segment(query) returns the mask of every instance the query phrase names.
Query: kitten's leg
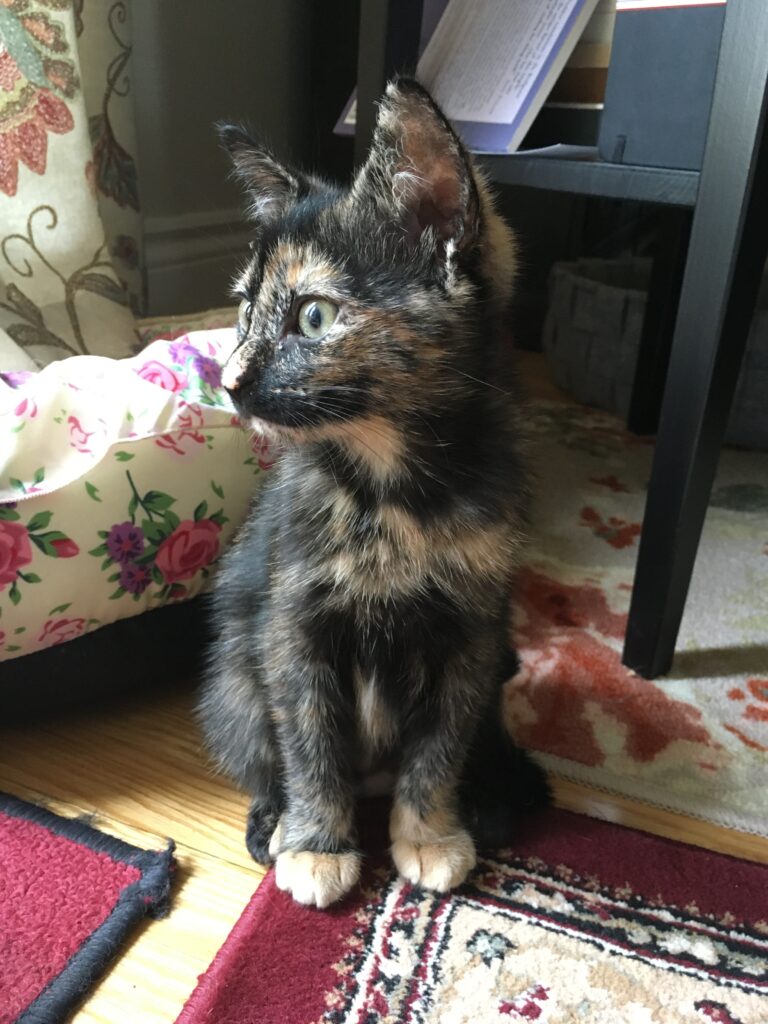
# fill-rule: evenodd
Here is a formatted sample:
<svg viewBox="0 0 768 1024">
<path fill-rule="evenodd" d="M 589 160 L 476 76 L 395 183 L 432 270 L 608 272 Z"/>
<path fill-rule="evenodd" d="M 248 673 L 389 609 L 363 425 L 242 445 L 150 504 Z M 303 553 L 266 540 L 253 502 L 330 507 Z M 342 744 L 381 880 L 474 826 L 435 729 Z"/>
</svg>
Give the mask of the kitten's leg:
<svg viewBox="0 0 768 1024">
<path fill-rule="evenodd" d="M 392 856 L 399 873 L 410 882 L 440 892 L 445 892 L 461 884 L 476 863 L 476 853 L 473 840 L 462 824 L 458 811 L 455 780 L 436 786 L 427 784 L 428 763 L 443 763 L 444 755 L 429 744 L 424 746 L 418 756 L 419 768 L 415 758 L 407 773 L 405 787 L 398 787 L 390 820 L 390 835 L 392 842 Z"/>
<path fill-rule="evenodd" d="M 253 796 L 249 808 L 246 829 L 246 846 L 250 854 L 258 863 L 265 864 L 273 862 L 276 854 L 275 838 L 278 834 L 280 826 L 280 816 L 283 805 L 283 795 L 275 773 L 269 780 L 272 785 L 267 792 L 264 786 L 259 793 Z"/>
<path fill-rule="evenodd" d="M 359 878 L 360 856 L 355 848 L 353 791 L 348 754 L 350 730 L 349 715 L 334 673 L 315 662 L 300 669 L 294 666 L 290 680 L 283 679 L 274 689 L 282 696 L 275 710 L 287 803 L 271 848 L 276 860 L 276 883 L 299 903 L 324 907 L 336 901 L 353 887 Z"/>
<path fill-rule="evenodd" d="M 517 746 L 505 727 L 502 704 L 503 684 L 520 669 L 520 662 L 515 649 L 509 648 L 504 654 L 498 678 L 498 688 L 494 689 L 482 714 L 470 746 L 460 782 L 460 797 L 462 818 L 480 849 L 493 849 L 507 845 L 511 842 L 521 818 L 526 814 L 549 804 L 551 796 L 545 772 L 526 751 Z"/>
<path fill-rule="evenodd" d="M 246 833 L 246 846 L 256 862 L 267 863 L 273 859 L 270 843 L 284 805 L 284 797 L 280 776 L 279 749 L 264 689 L 259 678 L 254 658 L 243 638 L 248 636 L 247 623 L 230 623 L 223 627 L 211 651 L 209 672 L 199 701 L 198 712 L 205 737 L 219 767 L 233 778 L 251 797 Z"/>
<path fill-rule="evenodd" d="M 269 607 L 271 550 L 279 521 L 270 511 L 275 501 L 274 494 L 265 489 L 261 494 L 235 545 L 223 556 L 213 597 L 213 641 L 209 648 L 207 673 L 201 692 L 198 709 L 200 721 L 207 743 L 220 768 L 234 779 L 251 797 L 246 834 L 246 847 L 257 862 L 266 863 L 273 859 L 269 846 L 284 805 L 279 748 L 262 668 L 264 658 L 257 645 L 269 620 Z"/>
<path fill-rule="evenodd" d="M 463 671 L 453 670 L 445 673 L 439 701 L 429 702 L 429 712 L 412 723 L 405 747 L 390 820 L 393 859 L 400 874 L 411 882 L 443 893 L 462 883 L 476 862 L 475 844 L 462 822 L 459 811 L 458 782 L 475 723 L 467 711 L 467 692 L 470 687 L 462 684 Z"/>
</svg>

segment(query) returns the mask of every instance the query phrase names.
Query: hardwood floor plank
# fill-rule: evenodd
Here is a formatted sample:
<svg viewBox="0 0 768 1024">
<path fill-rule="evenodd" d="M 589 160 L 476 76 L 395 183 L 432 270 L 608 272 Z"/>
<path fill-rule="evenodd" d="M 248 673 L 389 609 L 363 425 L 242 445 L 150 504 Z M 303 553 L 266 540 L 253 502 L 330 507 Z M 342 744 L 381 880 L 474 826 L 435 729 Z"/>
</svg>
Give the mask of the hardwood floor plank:
<svg viewBox="0 0 768 1024">
<path fill-rule="evenodd" d="M 243 842 L 247 800 L 229 781 L 213 774 L 206 759 L 192 713 L 193 696 L 188 693 L 165 695 L 147 706 L 116 712 L 93 712 L 46 725 L 20 728 L 1 736 L 0 785 L 13 791 L 24 787 L 112 819 L 163 836 L 170 836 L 191 848 L 210 853 L 246 868 L 252 864 Z"/>
<path fill-rule="evenodd" d="M 552 784 L 556 805 L 580 813 L 722 853 L 762 863 L 768 863 L 768 839 L 731 829 L 633 800 L 619 795 L 600 792 L 578 783 L 560 778 L 552 778 Z"/>
</svg>

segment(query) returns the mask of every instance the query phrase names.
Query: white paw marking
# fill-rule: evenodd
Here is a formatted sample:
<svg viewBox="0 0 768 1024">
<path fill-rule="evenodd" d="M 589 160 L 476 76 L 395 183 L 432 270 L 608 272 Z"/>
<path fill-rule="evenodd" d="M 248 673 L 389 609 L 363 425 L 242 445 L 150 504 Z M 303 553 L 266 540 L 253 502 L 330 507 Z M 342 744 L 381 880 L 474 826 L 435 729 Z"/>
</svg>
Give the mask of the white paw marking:
<svg viewBox="0 0 768 1024">
<path fill-rule="evenodd" d="M 268 851 L 270 857 L 274 860 L 277 858 L 282 844 L 283 830 L 282 819 L 279 819 L 276 827 L 274 830 L 269 842 Z"/>
<path fill-rule="evenodd" d="M 337 854 L 287 850 L 278 854 L 275 867 L 276 885 L 282 890 L 290 893 L 297 902 L 304 905 L 315 905 L 319 908 L 325 908 L 342 897 L 357 883 L 360 873 L 360 856 L 356 853 Z"/>
<path fill-rule="evenodd" d="M 401 876 L 412 883 L 437 892 L 445 892 L 461 884 L 476 864 L 476 851 L 471 837 L 462 829 L 455 833 L 432 842 L 419 843 L 403 838 L 396 839 L 392 846 L 393 860 Z"/>
</svg>

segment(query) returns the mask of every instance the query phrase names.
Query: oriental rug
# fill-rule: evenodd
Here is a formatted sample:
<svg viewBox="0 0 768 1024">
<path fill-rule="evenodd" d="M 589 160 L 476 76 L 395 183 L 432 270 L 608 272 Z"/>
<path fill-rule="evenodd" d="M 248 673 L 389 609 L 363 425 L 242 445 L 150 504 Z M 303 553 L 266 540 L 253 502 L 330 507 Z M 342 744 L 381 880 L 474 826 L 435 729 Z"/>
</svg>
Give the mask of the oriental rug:
<svg viewBox="0 0 768 1024">
<path fill-rule="evenodd" d="M 677 1024 L 765 1024 L 768 1001 L 768 868 L 562 811 L 550 809 L 526 820 L 514 847 L 483 857 L 466 883 L 449 896 L 426 892 L 398 879 L 385 859 L 370 862 L 360 887 L 339 905 L 324 911 L 300 906 L 275 887 L 273 871 L 267 875 L 179 1017 L 177 1024 L 474 1024 L 533 1021 L 543 1024 Z"/>
</svg>

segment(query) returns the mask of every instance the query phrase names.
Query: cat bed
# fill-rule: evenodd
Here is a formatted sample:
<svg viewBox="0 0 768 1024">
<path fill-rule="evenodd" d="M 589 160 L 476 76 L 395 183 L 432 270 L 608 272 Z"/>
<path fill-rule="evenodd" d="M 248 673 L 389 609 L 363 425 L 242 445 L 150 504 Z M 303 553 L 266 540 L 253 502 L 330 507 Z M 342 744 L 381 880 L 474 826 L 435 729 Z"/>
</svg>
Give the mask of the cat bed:
<svg viewBox="0 0 768 1024">
<path fill-rule="evenodd" d="M 264 439 L 244 433 L 220 384 L 220 367 L 234 345 L 234 331 L 228 328 L 183 334 L 173 340 L 156 340 L 135 357 L 123 360 L 81 355 L 53 363 L 36 373 L 0 374 L 0 659 L 13 659 L 66 645 L 119 620 L 191 599 L 205 588 L 217 558 L 245 516 L 251 496 L 274 458 Z M 110 671 L 101 666 L 106 687 Z"/>
</svg>

